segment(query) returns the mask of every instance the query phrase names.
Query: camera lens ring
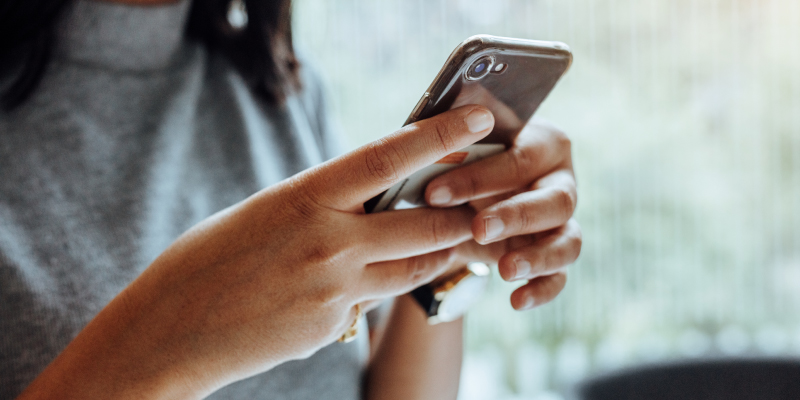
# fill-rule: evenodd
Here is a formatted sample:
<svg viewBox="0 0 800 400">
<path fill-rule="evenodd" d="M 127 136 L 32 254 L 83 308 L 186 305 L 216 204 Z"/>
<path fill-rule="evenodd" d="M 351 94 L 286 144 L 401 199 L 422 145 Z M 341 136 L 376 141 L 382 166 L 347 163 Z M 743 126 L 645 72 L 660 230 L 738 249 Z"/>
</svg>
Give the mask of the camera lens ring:
<svg viewBox="0 0 800 400">
<path fill-rule="evenodd" d="M 494 65 L 494 61 L 495 61 L 493 56 L 484 56 L 479 58 L 474 62 L 470 66 L 465 72 L 465 78 L 472 81 L 479 80 L 483 78 L 490 73 Z"/>
</svg>

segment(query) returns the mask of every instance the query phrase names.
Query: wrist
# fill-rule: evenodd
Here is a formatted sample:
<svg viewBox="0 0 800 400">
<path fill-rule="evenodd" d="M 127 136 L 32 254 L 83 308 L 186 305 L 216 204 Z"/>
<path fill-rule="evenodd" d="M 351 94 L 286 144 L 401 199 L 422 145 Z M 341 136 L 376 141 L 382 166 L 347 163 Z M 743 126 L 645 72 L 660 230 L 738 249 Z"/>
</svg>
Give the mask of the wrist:
<svg viewBox="0 0 800 400">
<path fill-rule="evenodd" d="M 460 319 L 469 308 L 480 299 L 488 284 L 490 271 L 486 264 L 478 262 L 471 262 L 456 270 L 444 275 L 438 279 L 426 285 L 421 286 L 410 293 L 427 315 L 429 324 L 433 325 Z"/>
</svg>

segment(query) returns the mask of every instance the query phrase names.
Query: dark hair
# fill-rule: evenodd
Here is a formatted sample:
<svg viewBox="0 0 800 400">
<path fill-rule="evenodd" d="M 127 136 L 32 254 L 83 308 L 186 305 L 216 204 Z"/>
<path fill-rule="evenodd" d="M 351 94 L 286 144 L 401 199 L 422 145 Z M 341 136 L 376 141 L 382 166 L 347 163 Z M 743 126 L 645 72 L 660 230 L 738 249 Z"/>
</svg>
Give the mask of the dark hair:
<svg viewBox="0 0 800 400">
<path fill-rule="evenodd" d="M 227 15 L 231 0 L 191 0 L 192 4 L 187 25 L 187 36 L 205 44 L 209 51 L 224 54 L 242 74 L 256 94 L 273 103 L 280 103 L 290 91 L 299 89 L 299 64 L 293 51 L 291 26 L 291 0 L 254 0 L 246 3 L 248 23 L 242 30 L 233 29 L 228 22 Z M 72 0 L 3 0 L 0 4 L 0 73 L 10 73 L 9 66 L 13 61 L 22 63 L 20 73 L 13 82 L 0 96 L 0 107 L 9 110 L 21 104 L 37 86 L 49 62 L 55 40 L 55 25 L 60 15 Z"/>
</svg>

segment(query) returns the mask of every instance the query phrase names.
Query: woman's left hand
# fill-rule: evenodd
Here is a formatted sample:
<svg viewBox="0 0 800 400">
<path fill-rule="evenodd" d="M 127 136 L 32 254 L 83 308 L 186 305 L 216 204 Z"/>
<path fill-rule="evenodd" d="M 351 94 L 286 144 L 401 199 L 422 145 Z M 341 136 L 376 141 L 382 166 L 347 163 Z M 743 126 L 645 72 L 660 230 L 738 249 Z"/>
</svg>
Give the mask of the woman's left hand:
<svg viewBox="0 0 800 400">
<path fill-rule="evenodd" d="M 511 305 L 518 310 L 529 309 L 548 302 L 557 296 L 566 285 L 566 266 L 574 262 L 580 253 L 582 239 L 580 227 L 572 217 L 577 201 L 576 183 L 572 164 L 570 140 L 562 131 L 548 123 L 535 119 L 530 122 L 517 137 L 512 147 L 500 154 L 443 174 L 429 183 L 426 190 L 426 199 L 433 207 L 449 207 L 469 202 L 478 212 L 472 223 L 473 241 L 464 242 L 456 248 L 459 259 L 465 262 L 472 261 L 497 262 L 500 275 L 507 281 L 528 280 L 527 284 L 515 290 L 511 296 Z"/>
</svg>

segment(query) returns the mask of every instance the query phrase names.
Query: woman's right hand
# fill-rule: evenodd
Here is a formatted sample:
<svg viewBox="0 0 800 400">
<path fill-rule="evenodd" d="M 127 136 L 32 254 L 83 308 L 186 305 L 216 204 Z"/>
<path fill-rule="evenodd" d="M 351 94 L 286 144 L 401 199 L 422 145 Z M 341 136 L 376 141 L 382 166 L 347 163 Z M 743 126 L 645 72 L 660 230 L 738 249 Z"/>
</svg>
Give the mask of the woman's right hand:
<svg viewBox="0 0 800 400">
<path fill-rule="evenodd" d="M 466 106 L 405 127 L 395 133 L 268 188 L 198 224 L 179 238 L 137 279 L 100 312 L 21 397 L 54 394 L 59 398 L 112 398 L 202 397 L 225 385 L 269 369 L 288 360 L 306 357 L 340 337 L 354 320 L 354 305 L 403 294 L 436 277 L 450 262 L 453 246 L 472 238 L 471 225 L 474 212 L 467 206 L 449 209 L 418 209 L 365 215 L 361 204 L 415 171 L 488 135 L 495 119 L 484 107 Z"/>
</svg>

